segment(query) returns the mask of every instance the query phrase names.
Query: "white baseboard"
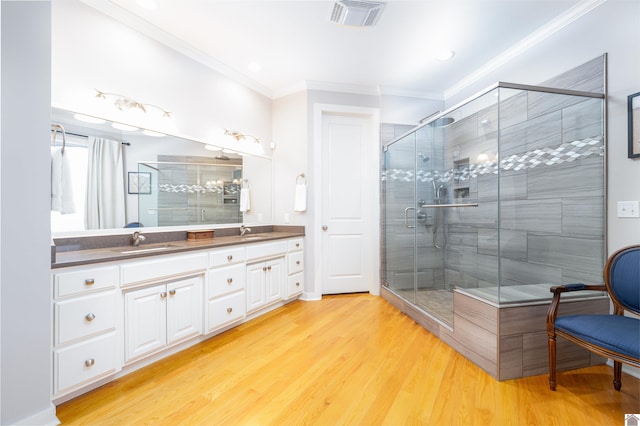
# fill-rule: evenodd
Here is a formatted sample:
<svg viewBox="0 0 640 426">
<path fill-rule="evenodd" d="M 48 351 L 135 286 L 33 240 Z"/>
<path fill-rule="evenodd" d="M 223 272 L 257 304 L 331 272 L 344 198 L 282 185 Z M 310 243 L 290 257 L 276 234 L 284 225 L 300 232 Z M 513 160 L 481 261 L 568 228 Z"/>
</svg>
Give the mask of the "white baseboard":
<svg viewBox="0 0 640 426">
<path fill-rule="evenodd" d="M 53 426 L 61 424 L 59 420 L 56 416 L 56 408 L 54 404 L 50 404 L 49 408 L 36 414 L 29 417 L 21 420 L 14 425 L 30 425 Z"/>
</svg>

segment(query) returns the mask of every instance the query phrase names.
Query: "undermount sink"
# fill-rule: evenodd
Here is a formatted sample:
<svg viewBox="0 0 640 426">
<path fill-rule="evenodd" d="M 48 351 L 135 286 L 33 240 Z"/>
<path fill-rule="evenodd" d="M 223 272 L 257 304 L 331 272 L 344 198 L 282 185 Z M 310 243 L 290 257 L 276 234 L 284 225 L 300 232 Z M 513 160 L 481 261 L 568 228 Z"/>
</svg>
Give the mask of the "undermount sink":
<svg viewBox="0 0 640 426">
<path fill-rule="evenodd" d="M 255 234 L 253 235 L 246 235 L 241 237 L 242 240 L 247 241 L 263 239 L 267 237 L 267 235 L 261 234 Z"/>
<path fill-rule="evenodd" d="M 142 253 L 160 251 L 183 247 L 182 245 L 172 244 L 161 244 L 163 245 L 146 246 L 130 247 L 115 249 L 113 251 L 123 254 Z"/>
</svg>

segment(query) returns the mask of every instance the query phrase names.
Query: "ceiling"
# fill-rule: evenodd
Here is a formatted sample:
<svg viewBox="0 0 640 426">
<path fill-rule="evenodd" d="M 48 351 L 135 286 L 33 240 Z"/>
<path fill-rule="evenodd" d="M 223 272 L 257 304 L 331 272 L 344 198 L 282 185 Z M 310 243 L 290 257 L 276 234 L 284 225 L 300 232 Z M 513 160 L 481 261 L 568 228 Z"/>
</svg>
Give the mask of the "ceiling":
<svg viewBox="0 0 640 426">
<path fill-rule="evenodd" d="M 280 1 L 260 0 L 155 0 L 155 10 L 141 6 L 151 0 L 83 0 L 88 4 L 215 69 L 248 85 L 269 97 L 275 98 L 314 85 L 331 85 L 362 91 L 441 99 L 455 92 L 474 74 L 490 68 L 505 58 L 512 57 L 598 5 L 602 0 L 426 0 L 420 1 L 388 0 L 375 27 L 349 27 L 330 22 L 329 18 L 334 2 L 299 0 Z M 443 49 L 452 49 L 456 54 L 448 61 L 439 61 L 435 56 Z M 260 71 L 252 71 L 247 68 L 253 61 L 260 65 Z"/>
</svg>

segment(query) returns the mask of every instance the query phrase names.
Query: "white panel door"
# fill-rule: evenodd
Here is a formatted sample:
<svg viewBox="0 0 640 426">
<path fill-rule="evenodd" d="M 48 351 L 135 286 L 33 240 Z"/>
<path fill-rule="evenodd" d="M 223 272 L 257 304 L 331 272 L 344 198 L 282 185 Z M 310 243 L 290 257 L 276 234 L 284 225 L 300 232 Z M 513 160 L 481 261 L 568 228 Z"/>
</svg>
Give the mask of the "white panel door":
<svg viewBox="0 0 640 426">
<path fill-rule="evenodd" d="M 125 293 L 126 355 L 127 361 L 162 347 L 166 345 L 166 285 L 162 285 Z"/>
<path fill-rule="evenodd" d="M 377 188 L 375 178 L 371 172 L 370 162 L 372 157 L 371 148 L 372 129 L 370 116 L 323 114 L 322 123 L 322 254 L 323 258 L 322 281 L 322 294 L 333 294 L 370 291 L 372 283 L 372 265 L 370 257 L 372 210 L 379 207 L 371 205 L 371 192 Z"/>
<path fill-rule="evenodd" d="M 167 284 L 167 343 L 171 343 L 188 337 L 198 335 L 202 333 L 202 325 L 203 321 L 202 310 L 203 301 L 202 300 L 202 276 L 197 276 Z"/>
</svg>

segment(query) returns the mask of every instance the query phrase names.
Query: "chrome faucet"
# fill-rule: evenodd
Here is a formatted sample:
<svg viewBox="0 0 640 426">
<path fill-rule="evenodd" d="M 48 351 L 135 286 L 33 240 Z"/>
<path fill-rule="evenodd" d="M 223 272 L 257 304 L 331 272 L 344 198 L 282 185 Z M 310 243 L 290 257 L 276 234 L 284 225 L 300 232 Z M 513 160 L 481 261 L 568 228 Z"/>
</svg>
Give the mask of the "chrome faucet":
<svg viewBox="0 0 640 426">
<path fill-rule="evenodd" d="M 144 241 L 145 241 L 146 237 L 139 232 L 140 231 L 135 231 L 132 236 L 132 242 L 133 246 L 137 247 L 138 246 Z"/>
<path fill-rule="evenodd" d="M 245 225 L 241 225 L 240 228 L 240 235 L 241 237 L 245 235 L 246 233 L 250 233 L 252 231 L 251 228 L 245 227 Z"/>
</svg>

